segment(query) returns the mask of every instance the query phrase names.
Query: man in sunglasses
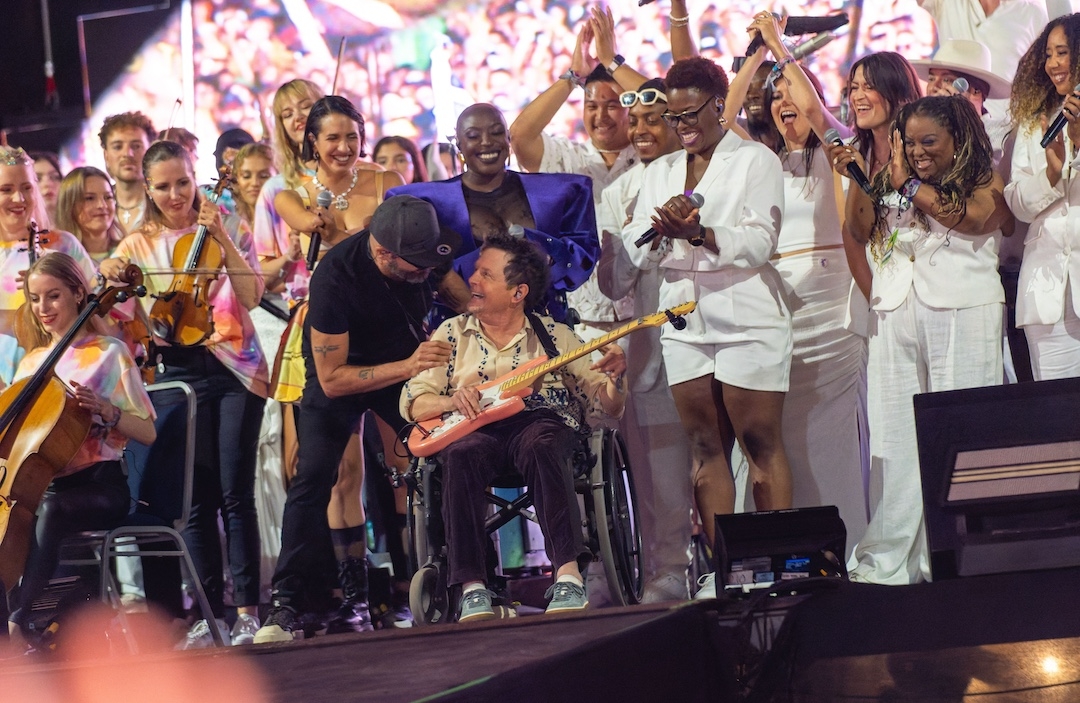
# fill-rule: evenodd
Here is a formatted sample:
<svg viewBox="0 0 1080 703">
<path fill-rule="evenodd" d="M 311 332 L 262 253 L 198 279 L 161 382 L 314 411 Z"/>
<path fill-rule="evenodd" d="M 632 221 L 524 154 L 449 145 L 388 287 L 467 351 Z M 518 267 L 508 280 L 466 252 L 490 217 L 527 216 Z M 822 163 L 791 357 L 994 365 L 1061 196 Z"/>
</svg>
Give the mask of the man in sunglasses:
<svg viewBox="0 0 1080 703">
<path fill-rule="evenodd" d="M 645 603 L 687 599 L 686 549 L 690 536 L 689 512 L 691 504 L 690 461 L 685 437 L 663 368 L 659 328 L 638 331 L 627 339 L 627 360 L 631 394 L 625 409 L 622 425 L 634 463 L 635 480 L 645 542 L 646 568 Z M 667 108 L 664 82 L 656 77 L 620 95 L 620 103 L 629 109 L 628 137 L 640 162 L 613 182 L 604 191 L 597 210 L 598 228 L 601 232 L 602 256 L 596 272 L 600 291 L 610 299 L 633 299 L 633 316 L 655 313 L 658 308 L 659 268 L 639 269 L 632 263 L 626 249 L 634 244 L 620 235 L 635 206 L 647 164 L 680 148 L 677 136 L 661 117 Z"/>
</svg>

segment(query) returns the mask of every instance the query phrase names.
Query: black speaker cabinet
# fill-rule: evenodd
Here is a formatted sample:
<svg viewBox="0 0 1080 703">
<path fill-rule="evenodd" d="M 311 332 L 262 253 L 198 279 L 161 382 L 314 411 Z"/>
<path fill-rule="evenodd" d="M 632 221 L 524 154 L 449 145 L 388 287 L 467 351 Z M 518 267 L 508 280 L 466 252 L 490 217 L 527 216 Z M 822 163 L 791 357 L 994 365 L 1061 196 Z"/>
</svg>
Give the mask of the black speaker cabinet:
<svg viewBox="0 0 1080 703">
<path fill-rule="evenodd" d="M 951 577 L 1080 566 L 1080 379 L 1068 379 L 916 395 L 914 401 L 926 526 L 931 552 L 931 565 L 934 581 Z"/>
</svg>

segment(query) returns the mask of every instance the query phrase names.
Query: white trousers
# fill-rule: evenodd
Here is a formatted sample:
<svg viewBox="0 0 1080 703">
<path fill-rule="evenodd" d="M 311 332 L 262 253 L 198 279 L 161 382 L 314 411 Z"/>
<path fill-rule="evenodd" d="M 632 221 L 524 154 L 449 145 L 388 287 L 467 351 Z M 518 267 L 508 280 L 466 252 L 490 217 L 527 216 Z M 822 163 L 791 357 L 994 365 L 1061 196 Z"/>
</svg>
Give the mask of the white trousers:
<svg viewBox="0 0 1080 703">
<path fill-rule="evenodd" d="M 1002 304 L 998 303 L 964 309 L 939 309 L 926 306 L 911 289 L 905 302 L 893 311 L 871 313 L 868 368 L 868 411 L 871 455 L 870 488 L 871 519 L 863 538 L 856 546 L 848 566 L 853 578 L 874 583 L 901 585 L 930 579 L 929 553 L 925 531 L 913 399 L 914 394 L 1002 384 L 1003 371 L 1001 339 Z"/>
<path fill-rule="evenodd" d="M 1064 319 L 1052 325 L 1025 325 L 1024 330 L 1028 342 L 1034 381 L 1067 378 L 1080 376 L 1080 321 L 1071 303 L 1071 294 L 1067 288 L 1065 299 Z"/>
</svg>

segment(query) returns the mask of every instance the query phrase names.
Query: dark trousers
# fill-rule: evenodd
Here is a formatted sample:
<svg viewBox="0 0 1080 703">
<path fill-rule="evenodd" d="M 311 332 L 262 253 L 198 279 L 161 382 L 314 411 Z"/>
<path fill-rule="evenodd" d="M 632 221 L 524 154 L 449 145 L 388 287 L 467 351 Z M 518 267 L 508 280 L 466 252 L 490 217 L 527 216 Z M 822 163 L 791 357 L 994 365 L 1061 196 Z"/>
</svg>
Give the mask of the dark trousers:
<svg viewBox="0 0 1080 703">
<path fill-rule="evenodd" d="M 592 557 L 584 547 L 580 511 L 574 489 L 571 458 L 579 443 L 576 434 L 552 411 L 540 410 L 522 413 L 484 427 L 454 442 L 439 454 L 443 485 L 442 508 L 448 547 L 449 569 L 448 580 L 451 585 L 487 580 L 486 561 L 488 539 L 485 529 L 487 506 L 485 491 L 495 477 L 516 472 L 522 475 L 530 492 L 545 540 L 546 552 L 554 568 L 576 560 L 582 569 Z"/>
<path fill-rule="evenodd" d="M 259 604 L 261 550 L 255 502 L 255 477 L 258 440 L 265 400 L 248 391 L 238 379 L 205 348 L 161 350 L 167 371 L 158 374 L 157 381 L 184 381 L 193 387 L 197 403 L 195 471 L 191 517 L 183 535 L 216 618 L 224 615 L 224 587 L 222 554 L 218 525 L 219 510 L 224 524 L 235 606 L 254 606 Z"/>
<path fill-rule="evenodd" d="M 397 410 L 402 384 L 396 385 L 357 397 L 356 402 L 342 403 L 311 402 L 311 392 L 302 399 L 297 428 L 299 446 L 297 471 L 288 489 L 282 523 L 282 546 L 273 580 L 273 600 L 276 605 L 286 605 L 297 610 L 314 607 L 315 590 L 312 581 L 325 571 L 326 555 L 330 549 L 330 534 L 326 513 L 332 489 L 337 479 L 337 470 L 350 436 L 357 431 L 361 414 L 370 409 L 397 431 L 405 425 Z"/>
<path fill-rule="evenodd" d="M 95 464 L 68 476 L 55 479 L 50 485 L 36 513 L 29 553 L 20 587 L 14 599 L 10 620 L 21 625 L 26 623 L 32 603 L 43 592 L 58 564 L 61 542 L 67 536 L 82 531 L 111 529 L 120 523 L 129 512 L 130 496 L 127 481 L 119 462 L 113 461 Z"/>
</svg>

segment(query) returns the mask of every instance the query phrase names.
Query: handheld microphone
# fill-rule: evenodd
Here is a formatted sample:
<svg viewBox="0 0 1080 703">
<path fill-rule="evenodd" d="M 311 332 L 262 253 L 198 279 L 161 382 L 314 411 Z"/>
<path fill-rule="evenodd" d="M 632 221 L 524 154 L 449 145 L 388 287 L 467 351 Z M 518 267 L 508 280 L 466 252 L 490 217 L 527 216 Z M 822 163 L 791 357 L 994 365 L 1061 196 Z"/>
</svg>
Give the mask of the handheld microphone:
<svg viewBox="0 0 1080 703">
<path fill-rule="evenodd" d="M 635 242 L 635 246 L 639 248 L 650 242 L 657 237 L 659 233 L 655 229 L 650 227 L 647 231 L 640 236 Z M 700 208 L 704 203 L 704 197 L 699 193 L 694 192 L 689 196 L 691 201 L 695 208 Z"/>
<path fill-rule="evenodd" d="M 969 83 L 966 78 L 961 77 L 957 77 L 952 83 L 953 88 L 959 93 L 966 93 L 969 89 Z"/>
<path fill-rule="evenodd" d="M 798 45 L 791 50 L 791 55 L 795 60 L 799 60 L 823 47 L 835 39 L 836 35 L 831 31 L 827 31 L 817 35 L 811 39 Z"/>
<path fill-rule="evenodd" d="M 507 233 L 512 237 L 520 239 L 525 237 L 525 231 L 523 226 L 519 224 L 516 223 L 509 225 Z"/>
<path fill-rule="evenodd" d="M 321 247 L 321 233 L 315 230 L 311 234 L 306 260 L 307 267 L 309 272 L 313 271 L 318 258 L 318 254 Z M 333 199 L 331 193 L 326 190 L 321 190 L 316 199 L 316 206 L 323 209 L 328 208 L 331 204 Z"/>
<path fill-rule="evenodd" d="M 832 31 L 849 24 L 849 16 L 845 13 L 839 13 L 834 15 L 819 17 L 803 17 L 789 16 L 783 33 L 788 36 L 797 36 L 807 34 L 818 34 Z M 746 50 L 747 57 L 751 55 L 765 42 L 759 34 L 753 38 Z"/>
<path fill-rule="evenodd" d="M 847 166 L 848 173 L 852 180 L 868 195 L 871 193 L 871 185 L 865 174 L 856 162 L 852 161 Z M 843 143 L 838 131 L 833 128 L 827 130 L 824 136 L 824 140 L 828 143 L 836 145 L 842 145 Z"/>
<path fill-rule="evenodd" d="M 1055 139 L 1065 126 L 1068 120 L 1064 114 L 1064 105 L 1042 138 L 1040 144 L 1043 149 L 1047 148 L 1051 142 Z M 1080 92 L 1080 83 L 1074 87 L 1072 92 Z"/>
</svg>

